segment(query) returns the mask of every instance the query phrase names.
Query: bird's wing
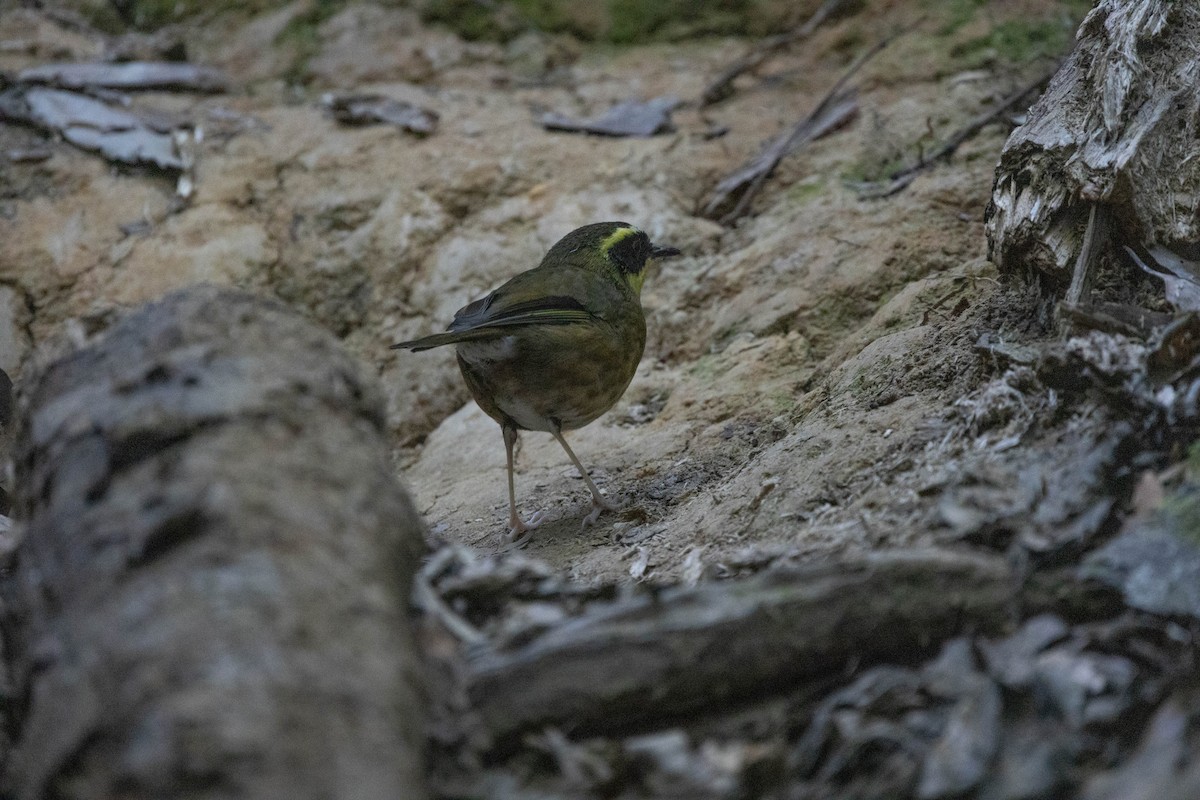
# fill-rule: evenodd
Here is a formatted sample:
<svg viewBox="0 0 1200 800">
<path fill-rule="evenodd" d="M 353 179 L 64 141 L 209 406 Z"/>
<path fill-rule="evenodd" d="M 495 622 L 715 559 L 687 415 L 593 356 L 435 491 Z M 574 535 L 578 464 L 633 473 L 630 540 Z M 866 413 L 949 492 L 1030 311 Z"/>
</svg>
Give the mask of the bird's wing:
<svg viewBox="0 0 1200 800">
<path fill-rule="evenodd" d="M 391 347 L 422 350 L 447 344 L 490 338 L 511 332 L 511 328 L 535 325 L 558 325 L 595 322 L 598 317 L 588 311 L 582 298 L 588 296 L 589 284 L 596 282 L 594 275 L 576 270 L 548 270 L 536 269 L 519 275 L 488 295 L 467 305 L 457 312 L 447 332 L 397 344 Z"/>
<path fill-rule="evenodd" d="M 449 331 L 467 331 L 482 328 L 511 327 L 535 324 L 566 324 L 589 321 L 594 319 L 578 299 L 565 295 L 549 296 L 514 302 L 505 302 L 505 298 L 494 293 L 465 307 L 457 313 L 454 320 L 449 327 Z"/>
</svg>

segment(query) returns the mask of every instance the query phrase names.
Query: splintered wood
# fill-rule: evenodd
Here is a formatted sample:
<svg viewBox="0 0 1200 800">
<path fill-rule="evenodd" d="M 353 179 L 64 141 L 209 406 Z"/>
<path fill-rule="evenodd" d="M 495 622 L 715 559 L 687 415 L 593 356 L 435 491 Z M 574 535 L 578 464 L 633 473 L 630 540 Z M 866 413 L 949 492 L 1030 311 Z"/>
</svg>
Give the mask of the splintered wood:
<svg viewBox="0 0 1200 800">
<path fill-rule="evenodd" d="M 1200 5 L 1162 0 L 1102 0 L 1083 21 L 1074 51 L 1029 114 L 1029 120 L 1012 133 L 1002 152 L 987 216 L 989 256 L 1004 272 L 1040 271 L 1062 286 L 1071 282 L 1073 273 L 1089 268 L 1077 258 L 1088 240 L 1092 204 L 1106 206 L 1117 244 L 1162 245 L 1193 260 L 1200 249 Z"/>
</svg>

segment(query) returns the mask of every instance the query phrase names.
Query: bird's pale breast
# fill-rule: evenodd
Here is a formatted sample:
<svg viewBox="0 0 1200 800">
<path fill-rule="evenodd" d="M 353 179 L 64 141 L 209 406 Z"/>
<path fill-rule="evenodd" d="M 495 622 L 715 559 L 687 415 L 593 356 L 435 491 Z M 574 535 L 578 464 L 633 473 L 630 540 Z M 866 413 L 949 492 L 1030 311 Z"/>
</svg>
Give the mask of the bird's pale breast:
<svg viewBox="0 0 1200 800">
<path fill-rule="evenodd" d="M 521 429 L 550 431 L 554 420 L 565 429 L 581 428 L 609 410 L 625 391 L 635 372 L 645 345 L 645 324 L 640 312 L 618 325 L 602 322 L 562 325 L 532 326 L 495 339 L 461 343 L 457 346 L 460 366 L 466 382 L 480 407 L 497 421 L 510 417 Z"/>
</svg>

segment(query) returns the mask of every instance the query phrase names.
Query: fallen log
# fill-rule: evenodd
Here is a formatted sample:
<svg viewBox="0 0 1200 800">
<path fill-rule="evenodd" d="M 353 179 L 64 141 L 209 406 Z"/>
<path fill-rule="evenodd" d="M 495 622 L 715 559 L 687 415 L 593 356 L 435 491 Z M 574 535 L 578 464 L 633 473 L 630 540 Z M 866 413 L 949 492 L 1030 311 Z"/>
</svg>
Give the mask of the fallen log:
<svg viewBox="0 0 1200 800">
<path fill-rule="evenodd" d="M 390 467 L 385 443 L 382 394 L 331 336 L 274 302 L 207 286 L 183 291 L 129 315 L 95 344 L 52 363 L 23 393 L 24 419 L 17 445 L 17 514 L 26 527 L 12 570 L 4 581 L 6 654 L 15 687 L 15 749 L 5 768 L 5 795 L 20 798 L 423 798 L 422 753 L 424 739 L 419 669 L 408 621 L 409 586 L 424 543 L 420 523 Z"/>
<path fill-rule="evenodd" d="M 1047 581 L 1039 578 L 1024 588 L 1004 558 L 931 550 L 875 554 L 859 560 L 770 572 L 743 581 L 711 583 L 692 589 L 679 588 L 617 602 L 550 629 L 547 633 L 509 651 L 476 647 L 469 660 L 468 693 L 496 748 L 514 745 L 513 733 L 546 725 L 562 725 L 573 734 L 627 730 L 640 723 L 709 711 L 808 679 L 841 674 L 861 664 L 917 658 L 943 640 L 963 633 L 997 631 L 1027 609 L 1053 607 L 1087 608 L 1093 601 L 1084 585 L 1057 577 Z"/>
</svg>

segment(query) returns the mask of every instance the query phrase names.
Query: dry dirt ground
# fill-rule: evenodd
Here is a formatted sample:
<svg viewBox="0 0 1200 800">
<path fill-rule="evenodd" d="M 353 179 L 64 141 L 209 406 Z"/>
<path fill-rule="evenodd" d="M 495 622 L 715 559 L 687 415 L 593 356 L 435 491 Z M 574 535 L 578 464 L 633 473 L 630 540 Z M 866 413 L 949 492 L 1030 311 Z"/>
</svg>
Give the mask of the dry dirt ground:
<svg viewBox="0 0 1200 800">
<path fill-rule="evenodd" d="M 1068 411 L 1052 441 L 1028 431 L 1035 404 L 1053 404 L 1053 394 L 1021 391 L 1029 377 L 976 351 L 980 335 L 1019 340 L 1045 331 L 1039 304 L 1019 287 L 1004 287 L 986 260 L 982 216 L 1008 120 L 1002 117 L 899 195 L 867 201 L 854 185 L 926 150 L 1053 63 L 1022 50 L 1007 52 L 990 32 L 1035 16 L 1053 29 L 1074 30 L 1078 9 L 1017 2 L 988 4 L 886 2 L 833 21 L 738 83 L 733 98 L 701 111 L 693 102 L 716 73 L 751 44 L 741 39 L 708 39 L 615 49 L 530 32 L 507 44 L 467 42 L 402 8 L 353 3 L 312 28 L 302 50 L 286 33 L 313 6 L 300 1 L 247 20 L 219 15 L 182 24 L 189 58 L 226 69 L 235 88 L 222 94 L 150 93 L 133 101 L 189 119 L 203 128 L 193 199 L 176 209 L 172 181 L 152 172 L 121 168 L 29 129 L 0 124 L 0 367 L 15 371 L 56 338 L 90 337 L 120 309 L 202 280 L 275 294 L 335 331 L 357 357 L 375 367 L 387 392 L 396 463 L 434 537 L 496 552 L 505 526 L 504 452 L 498 427 L 470 402 L 449 350 L 416 354 L 388 350 L 390 343 L 443 328 L 457 308 L 530 265 L 559 237 L 585 222 L 624 218 L 685 253 L 648 278 L 643 295 L 650 337 L 638 375 L 617 408 L 569 438 L 601 487 L 626 508 L 583 531 L 587 492 L 551 437 L 526 433 L 517 461 L 520 508 L 547 512 L 526 552 L 583 582 L 723 576 L 772 558 L 811 560 L 850 550 L 929 543 L 961 535 L 966 524 L 952 496 L 964 486 L 1006 486 L 1088 423 L 1088 410 Z M 696 214 L 712 185 L 812 107 L 860 51 L 901 25 L 918 24 L 858 74 L 860 113 L 850 124 L 785 160 L 743 220 L 728 229 Z M 26 8 L 0 12 L 0 70 L 100 56 L 113 42 L 61 8 L 54 13 Z M 683 100 L 672 133 L 643 139 L 603 139 L 543 131 L 535 120 L 540 109 L 595 115 L 617 100 L 671 94 Z M 344 127 L 321 110 L 323 91 L 371 91 L 424 106 L 441 117 L 436 134 L 421 139 L 386 126 Z M 18 156 L 42 147 L 45 159 Z"/>
</svg>

